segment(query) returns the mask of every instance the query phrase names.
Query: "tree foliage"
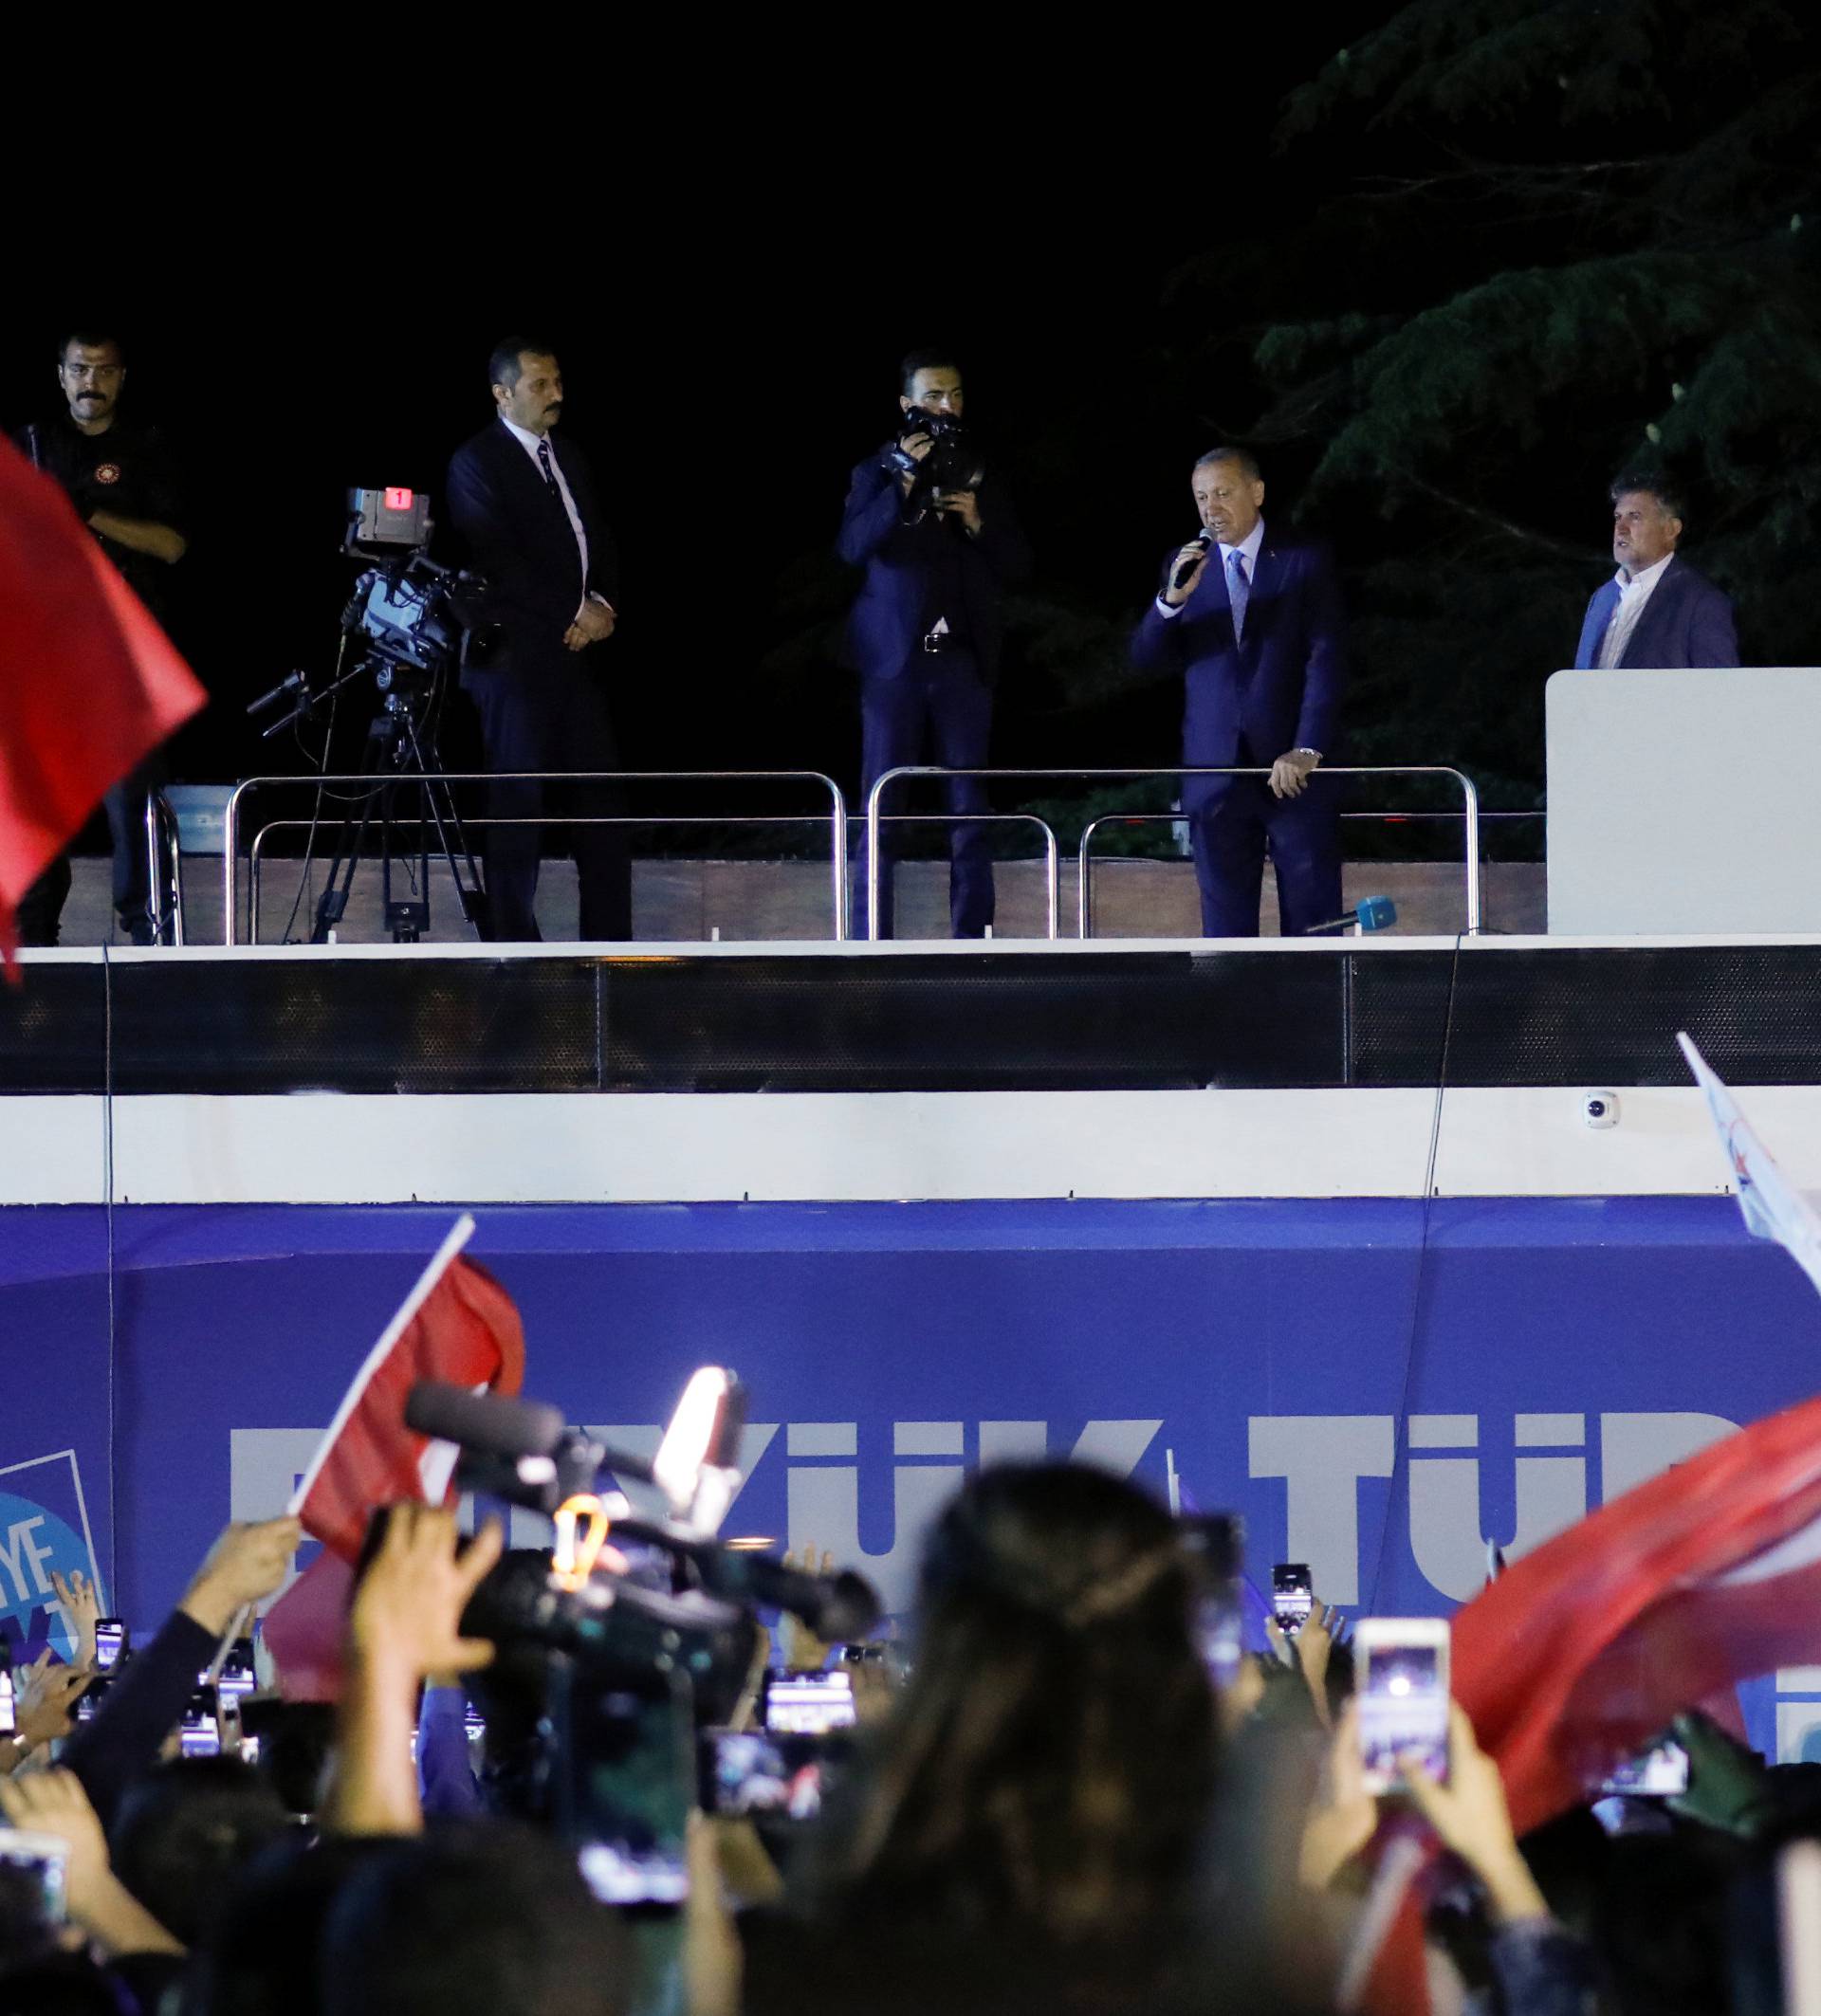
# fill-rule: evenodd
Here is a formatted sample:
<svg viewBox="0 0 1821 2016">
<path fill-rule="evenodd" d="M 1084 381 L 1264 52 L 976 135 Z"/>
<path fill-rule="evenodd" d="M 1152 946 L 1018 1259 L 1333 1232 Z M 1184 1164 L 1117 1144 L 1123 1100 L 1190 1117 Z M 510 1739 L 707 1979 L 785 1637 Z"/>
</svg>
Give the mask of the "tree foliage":
<svg viewBox="0 0 1821 2016">
<path fill-rule="evenodd" d="M 1540 771 L 1540 684 L 1573 651 L 1581 607 L 1605 570 L 1606 484 L 1623 468 L 1668 472 L 1692 491 L 1685 550 L 1738 599 L 1746 657 L 1761 664 L 1820 660 L 1821 353 L 1813 151 L 1821 95 L 1821 49 L 1806 8 L 1752 0 L 1720 12 L 1684 0 L 1414 0 L 1292 96 L 1281 118 L 1279 174 L 1317 156 L 1353 162 L 1349 187 L 1297 235 L 1253 257 L 1244 279 L 1266 314 L 1248 333 L 1258 390 L 1248 431 L 1270 453 L 1303 457 L 1302 506 L 1334 531 L 1352 581 L 1362 667 L 1355 719 L 1365 746 L 1477 762 L 1515 785 Z M 1224 251 L 1186 270 L 1182 297 L 1213 307 L 1234 292 L 1235 262 Z"/>
</svg>

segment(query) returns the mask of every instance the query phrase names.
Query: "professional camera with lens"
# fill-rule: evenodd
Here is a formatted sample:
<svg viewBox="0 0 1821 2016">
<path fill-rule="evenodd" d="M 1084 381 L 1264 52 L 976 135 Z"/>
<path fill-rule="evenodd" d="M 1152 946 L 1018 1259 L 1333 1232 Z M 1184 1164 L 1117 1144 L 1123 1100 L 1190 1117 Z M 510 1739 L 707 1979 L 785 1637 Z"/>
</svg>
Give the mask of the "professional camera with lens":
<svg viewBox="0 0 1821 2016">
<path fill-rule="evenodd" d="M 486 584 L 476 577 L 439 564 L 415 551 L 402 560 L 360 575 L 342 616 L 342 630 L 371 664 L 380 691 L 420 689 L 468 663 L 484 663 L 497 646 L 500 627 L 487 618 Z"/>
<path fill-rule="evenodd" d="M 763 1551 L 724 1545 L 715 1535 L 742 1480 L 737 1459 L 745 1418 L 745 1390 L 724 1368 L 706 1367 L 694 1374 L 651 1462 L 607 1450 L 546 1405 L 487 1397 L 431 1382 L 414 1388 L 405 1414 L 411 1427 L 461 1448 L 456 1486 L 527 1508 L 552 1519 L 555 1542 L 547 1558 L 520 1550 L 504 1556 L 475 1591 L 462 1620 L 463 1634 L 494 1642 L 503 1667 L 541 1669 L 543 1758 L 534 1778 L 547 1789 L 547 1817 L 576 1847 L 581 1872 L 604 1902 L 669 1908 L 687 1893 L 686 1831 L 698 1788 L 698 1732 L 729 1721 L 753 1671 L 760 1606 L 789 1609 L 825 1640 L 864 1639 L 880 1614 L 876 1594 L 857 1574 L 802 1574 Z M 638 1515 L 615 1477 L 655 1487 L 659 1512 Z"/>
<path fill-rule="evenodd" d="M 979 444 L 958 415 L 934 412 L 914 406 L 904 412 L 898 442 L 888 454 L 890 464 L 914 478 L 910 500 L 926 504 L 933 493 L 979 489 L 986 473 Z M 902 448 L 902 441 L 919 432 L 929 434 L 932 446 L 920 461 Z"/>
</svg>

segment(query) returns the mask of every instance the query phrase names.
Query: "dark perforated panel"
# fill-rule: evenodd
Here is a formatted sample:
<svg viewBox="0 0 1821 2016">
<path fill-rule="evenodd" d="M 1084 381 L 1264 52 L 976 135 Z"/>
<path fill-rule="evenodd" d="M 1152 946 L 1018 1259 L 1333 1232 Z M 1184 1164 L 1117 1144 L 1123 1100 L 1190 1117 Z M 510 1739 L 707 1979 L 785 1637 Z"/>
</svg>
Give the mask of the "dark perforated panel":
<svg viewBox="0 0 1821 2016">
<path fill-rule="evenodd" d="M 340 1090 L 420 1092 L 1041 1090 L 1421 1086 L 1458 1086 L 1685 1084 L 1674 1033 L 1685 1027 L 1734 1083 L 1821 1083 L 1821 946 L 1718 947 L 1398 951 L 1339 944 L 1297 957 L 1260 951 L 849 957 L 239 960 L 28 966 L 21 989 L 0 987 L 0 1092 L 101 1092 L 111 988 L 115 1088 L 121 1092 Z"/>
</svg>

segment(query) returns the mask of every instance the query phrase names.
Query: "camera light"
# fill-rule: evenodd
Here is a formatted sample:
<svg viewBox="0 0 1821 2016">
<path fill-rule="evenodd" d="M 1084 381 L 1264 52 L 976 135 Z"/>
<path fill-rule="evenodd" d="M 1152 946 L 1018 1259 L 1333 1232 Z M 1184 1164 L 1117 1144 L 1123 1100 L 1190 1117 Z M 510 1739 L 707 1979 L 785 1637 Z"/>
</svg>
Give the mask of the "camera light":
<svg viewBox="0 0 1821 2016">
<path fill-rule="evenodd" d="M 383 493 L 386 509 L 394 511 L 407 511 L 412 508 L 414 497 L 413 489 L 406 487 L 388 486 Z"/>
</svg>

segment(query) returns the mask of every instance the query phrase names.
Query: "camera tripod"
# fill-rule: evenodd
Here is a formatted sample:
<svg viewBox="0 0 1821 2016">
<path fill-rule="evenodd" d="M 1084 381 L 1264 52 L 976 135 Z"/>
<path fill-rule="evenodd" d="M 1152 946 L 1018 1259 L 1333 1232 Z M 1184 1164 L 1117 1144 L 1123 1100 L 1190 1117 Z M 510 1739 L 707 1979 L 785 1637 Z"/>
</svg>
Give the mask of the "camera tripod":
<svg viewBox="0 0 1821 2016">
<path fill-rule="evenodd" d="M 439 852 L 449 869 L 465 921 L 480 935 L 485 901 L 480 872 L 464 830 L 451 787 L 434 775 L 442 768 L 432 734 L 420 730 L 416 713 L 421 695 L 395 690 L 384 692 L 381 712 L 372 721 L 358 769 L 375 780 L 362 797 L 359 816 L 342 817 L 330 859 L 328 880 L 316 907 L 312 944 L 325 944 L 345 912 L 355 871 L 365 852 L 377 807 L 384 927 L 396 944 L 417 943 L 430 926 L 429 872 L 432 855 L 425 837 L 426 817 L 434 830 Z M 403 822 L 395 810 L 395 795 L 403 788 L 420 793 L 414 895 L 394 896 L 395 830 Z"/>
</svg>

